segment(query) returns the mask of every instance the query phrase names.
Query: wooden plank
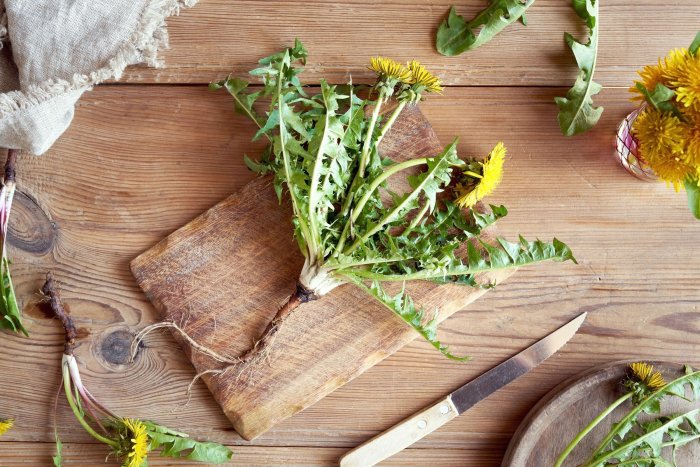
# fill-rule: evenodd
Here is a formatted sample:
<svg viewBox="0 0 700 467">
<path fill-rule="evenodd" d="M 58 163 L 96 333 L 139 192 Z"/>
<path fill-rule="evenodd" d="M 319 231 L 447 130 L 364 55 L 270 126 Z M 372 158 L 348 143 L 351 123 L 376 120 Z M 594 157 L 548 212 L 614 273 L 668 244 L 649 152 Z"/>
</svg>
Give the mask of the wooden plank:
<svg viewBox="0 0 700 467">
<path fill-rule="evenodd" d="M 186 83 L 207 83 L 231 74 L 241 75 L 253 68 L 258 59 L 291 44 L 297 36 L 304 42 L 310 52 L 309 67 L 305 74 L 310 83 L 324 77 L 332 82 L 345 82 L 352 73 L 354 82 L 367 82 L 374 78 L 366 68 L 370 55 L 385 55 L 401 60 L 418 59 L 451 85 L 556 86 L 571 86 L 577 74 L 574 58 L 563 40 L 565 30 L 583 38 L 586 32 L 581 20 L 576 16 L 568 0 L 538 0 L 527 12 L 528 26 L 513 24 L 488 44 L 455 58 L 441 56 L 434 49 L 434 32 L 452 4 L 456 4 L 460 13 L 469 19 L 488 3 L 483 0 L 449 2 L 442 0 L 414 0 L 398 2 L 378 2 L 370 0 L 350 0 L 342 2 L 327 0 L 304 1 L 292 0 L 202 0 L 197 6 L 168 21 L 171 48 L 162 54 L 167 67 L 155 70 L 144 67 L 131 67 L 125 73 L 123 79 L 129 82 Z M 600 48 L 595 79 L 607 86 L 629 86 L 637 69 L 666 55 L 670 49 L 689 46 L 698 29 L 696 18 L 700 16 L 700 4 L 695 0 L 679 0 L 671 8 L 654 0 L 618 0 L 614 2 L 601 2 Z"/>
<path fill-rule="evenodd" d="M 131 268 L 140 286 L 165 319 L 178 324 L 195 341 L 230 359 L 243 354 L 260 335 L 279 308 L 295 289 L 304 260 L 292 233 L 292 208 L 287 199 L 280 205 L 270 177 L 258 178 L 131 261 Z M 322 298 L 300 305 L 281 328 L 270 348 L 269 361 L 244 366 L 224 365 L 196 351 L 178 333 L 174 334 L 238 433 L 247 440 L 258 437 L 277 423 L 306 408 L 384 359 L 418 336 L 410 327 L 361 289 L 351 284 L 337 288 Z M 380 147 L 381 155 L 397 162 L 442 153 L 443 147 L 418 107 L 408 106 L 401 114 Z M 406 288 L 418 306 L 426 310 L 440 310 L 442 320 L 476 300 L 486 292 L 485 288 L 443 285 L 423 281 L 410 283 Z M 502 283 L 514 271 L 502 270 L 477 275 L 477 283 Z M 390 189 L 399 193 L 410 188 L 404 178 L 394 183 L 390 182 Z M 392 294 L 399 293 L 403 284 L 386 284 L 386 290 Z M 484 238 L 492 238 L 497 234 L 492 228 Z M 224 371 L 216 375 L 204 374 L 213 370 Z"/>
<path fill-rule="evenodd" d="M 555 234 L 571 246 L 581 264 L 549 264 L 522 269 L 504 285 L 443 323 L 442 338 L 457 352 L 475 357 L 468 365 L 445 361 L 430 346 L 417 340 L 308 409 L 283 422 L 251 444 L 258 447 L 283 446 L 349 448 L 373 436 L 538 339 L 582 311 L 589 311 L 588 321 L 571 343 L 533 372 L 516 381 L 416 445 L 416 449 L 446 450 L 462 449 L 494 456 L 482 464 L 495 467 L 517 425 L 539 398 L 565 378 L 597 364 L 627 358 L 662 359 L 700 366 L 700 271 L 697 243 L 700 227 L 687 210 L 684 197 L 661 184 L 644 184 L 627 175 L 612 157 L 614 128 L 632 107 L 625 89 L 606 89 L 599 98 L 606 109 L 599 125 L 589 134 L 571 139 L 559 135 L 553 98 L 564 90 L 540 88 L 450 89 L 420 105 L 442 141 L 461 135 L 460 154 L 484 154 L 501 138 L 510 149 L 504 180 L 491 201 L 508 205 L 511 213 L 499 224 L 502 234 L 548 237 Z M 0 439 L 0 457 L 11 442 L 52 441 L 53 400 L 58 386 L 62 335 L 56 323 L 46 319 L 31 306 L 46 270 L 54 269 L 78 325 L 90 331 L 77 350 L 84 381 L 93 393 L 119 414 L 153 419 L 196 436 L 236 445 L 248 445 L 237 436 L 204 385 L 197 383 L 187 407 L 185 391 L 195 372 L 170 335 L 153 335 L 133 366 L 124 364 L 118 331 L 138 329 L 159 319 L 132 277 L 127 265 L 133 257 L 252 179 L 242 163 L 242 155 L 257 151 L 247 140 L 254 129 L 242 118 L 232 116 L 229 99 L 200 87 L 119 86 L 101 86 L 81 99 L 73 125 L 50 152 L 40 158 L 22 158 L 19 164 L 19 183 L 25 196 L 18 196 L 11 224 L 10 250 L 19 294 L 31 339 L 0 333 L 4 357 L 0 361 L 6 387 L 0 394 L 0 415 L 16 417 L 18 426 Z M 61 403 L 58 411 L 62 439 L 69 444 L 91 442 Z M 102 454 L 90 458 L 92 463 L 103 462 Z M 403 465 L 422 465 L 407 458 Z"/>
<path fill-rule="evenodd" d="M 279 447 L 235 446 L 233 460 L 226 465 L 234 466 L 257 467 L 282 466 L 287 467 L 308 467 L 337 466 L 337 461 L 344 451 L 344 448 L 310 447 Z M 497 453 L 473 451 L 461 449 L 409 449 L 392 459 L 385 461 L 381 466 L 405 466 L 412 462 L 418 465 L 426 465 L 438 459 L 441 467 L 483 466 L 496 465 L 500 459 Z M 3 465 L 30 465 L 42 466 L 49 465 L 50 459 L 55 453 L 53 443 L 43 443 L 11 442 L 1 444 Z M 87 466 L 104 465 L 103 460 L 107 452 L 104 445 L 83 443 L 66 443 L 63 447 L 63 455 L 66 466 Z M 165 466 L 202 467 L 202 463 L 164 458 L 156 454 L 148 456 L 148 466 Z"/>
</svg>

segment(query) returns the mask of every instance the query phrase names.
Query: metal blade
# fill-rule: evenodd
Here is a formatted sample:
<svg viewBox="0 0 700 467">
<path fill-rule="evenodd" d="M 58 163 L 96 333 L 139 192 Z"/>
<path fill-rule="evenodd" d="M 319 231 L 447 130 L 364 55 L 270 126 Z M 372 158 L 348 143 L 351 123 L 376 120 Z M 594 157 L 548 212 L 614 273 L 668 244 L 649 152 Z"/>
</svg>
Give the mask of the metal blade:
<svg viewBox="0 0 700 467">
<path fill-rule="evenodd" d="M 451 394 L 451 398 L 459 414 L 464 412 L 489 395 L 528 372 L 552 355 L 572 338 L 588 314 L 584 313 L 519 353 L 459 388 Z"/>
</svg>

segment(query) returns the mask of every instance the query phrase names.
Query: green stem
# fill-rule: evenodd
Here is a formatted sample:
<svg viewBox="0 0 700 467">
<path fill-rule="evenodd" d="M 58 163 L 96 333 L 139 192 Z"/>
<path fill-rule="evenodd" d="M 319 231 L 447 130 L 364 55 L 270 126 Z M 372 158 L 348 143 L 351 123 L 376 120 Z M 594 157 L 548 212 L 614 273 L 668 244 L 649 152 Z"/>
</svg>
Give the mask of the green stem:
<svg viewBox="0 0 700 467">
<path fill-rule="evenodd" d="M 360 177 L 358 176 L 358 172 L 356 172 L 347 194 L 345 198 L 340 212 L 339 217 L 344 217 L 348 214 L 352 200 L 354 199 L 354 195 L 356 190 L 359 183 Z"/>
<path fill-rule="evenodd" d="M 364 172 L 367 166 L 370 149 L 372 147 L 374 130 L 377 122 L 381 107 L 384 102 L 386 95 L 386 91 L 382 88 L 379 92 L 372 115 L 363 144 L 358 171 L 358 175 L 360 178 L 364 177 Z"/>
<path fill-rule="evenodd" d="M 695 440 L 696 439 L 700 439 L 700 434 L 687 438 L 686 438 L 682 440 L 683 444 L 687 444 L 691 441 Z M 680 442 L 671 441 L 669 441 L 662 444 L 662 447 L 670 447 L 675 446 Z"/>
<path fill-rule="evenodd" d="M 306 244 L 306 249 L 305 256 L 311 258 L 316 256 L 316 251 L 313 246 L 314 241 L 307 226 L 300 213 L 297 199 L 292 187 L 291 178 L 291 163 L 286 150 L 286 125 L 283 119 L 285 102 L 282 93 L 282 81 L 284 60 L 280 66 L 277 81 L 277 100 L 279 111 L 280 145 L 283 158 L 283 163 L 287 187 L 289 192 L 295 217 L 298 221 L 302 236 Z M 308 242 L 312 242 L 310 246 Z"/>
<path fill-rule="evenodd" d="M 632 397 L 633 393 L 629 392 L 619 398 L 603 411 L 580 432 L 578 434 L 566 447 L 556 460 L 554 467 L 558 467 L 562 466 L 564 461 L 585 436 L 613 411 L 620 405 L 627 400 Z"/>
<path fill-rule="evenodd" d="M 355 242 L 344 253 L 348 255 L 350 254 L 369 238 L 376 233 L 387 224 L 393 221 L 406 206 L 423 191 L 423 189 L 428 182 L 433 179 L 435 172 L 439 167 L 443 163 L 447 160 L 446 156 L 448 152 L 447 150 L 440 156 L 437 157 L 441 159 L 437 163 L 426 175 L 419 185 L 415 187 L 411 193 L 400 203 L 375 224 L 371 229 L 361 236 L 357 238 Z M 424 163 L 430 159 L 423 158 L 404 162 L 405 163 L 397 164 L 399 166 L 413 162 L 420 161 Z M 378 179 L 382 177 L 388 172 L 397 167 L 393 166 L 383 174 Z"/>
<path fill-rule="evenodd" d="M 399 115 L 406 105 L 406 101 L 401 101 L 392 113 L 390 117 L 381 129 L 376 142 L 376 147 L 378 148 L 381 142 L 384 137 L 389 131 L 393 125 Z"/>
<path fill-rule="evenodd" d="M 87 422 L 77 406 L 72 394 L 70 372 L 68 367 L 68 363 L 64 360 L 63 365 L 63 376 L 64 390 L 68 403 L 77 419 L 83 428 L 94 438 L 99 441 L 115 448 L 119 447 L 117 442 L 111 439 L 105 437 L 96 432 Z"/>
<path fill-rule="evenodd" d="M 668 429 L 676 424 L 679 419 L 684 419 L 700 412 L 700 409 L 696 409 L 689 412 L 674 417 L 658 428 L 649 432 L 645 433 L 641 436 L 630 441 L 620 446 L 616 449 L 610 452 L 605 454 L 605 459 L 617 459 L 620 454 L 630 451 L 631 448 L 640 444 L 645 440 L 659 433 L 665 433 Z M 591 467 L 599 465 L 603 459 L 594 459 L 592 463 L 585 466 L 591 466 Z"/>
<path fill-rule="evenodd" d="M 364 279 L 384 281 L 400 281 L 427 280 L 452 276 L 470 275 L 485 271 L 492 271 L 504 269 L 509 269 L 537 262 L 542 260 L 534 260 L 521 263 L 505 263 L 495 266 L 490 263 L 483 263 L 483 267 L 456 266 L 455 268 L 443 271 L 421 270 L 413 273 L 401 274 L 383 274 L 375 273 L 366 270 L 354 271 L 353 274 Z"/>
<path fill-rule="evenodd" d="M 349 221 L 349 220 L 345 222 L 341 235 L 335 250 L 335 256 L 337 257 L 342 253 L 344 246 L 345 248 L 346 239 L 348 235 L 350 226 L 351 225 Z"/>
<path fill-rule="evenodd" d="M 354 93 L 352 84 L 352 80 L 351 78 L 349 84 L 350 88 L 349 93 L 349 103 L 350 101 L 349 113 L 348 126 L 345 128 L 343 136 L 339 139 L 342 141 L 346 133 L 348 132 L 353 120 L 354 110 L 353 112 Z M 324 178 L 322 185 L 324 191 L 328 185 L 332 172 L 331 170 L 328 170 Z M 337 158 L 337 152 L 336 156 L 331 158 L 333 159 Z"/>
<path fill-rule="evenodd" d="M 426 280 L 456 275 L 467 275 L 482 271 L 484 269 L 471 269 L 467 267 L 463 267 L 445 271 L 433 271 L 423 270 L 412 273 L 404 274 L 394 274 L 386 275 L 364 270 L 353 272 L 356 276 L 365 279 L 384 281 L 401 281 L 422 280 Z M 489 267 L 488 270 L 505 269 L 506 265 L 502 267 Z M 506 266 L 510 267 L 514 266 Z"/>
<path fill-rule="evenodd" d="M 637 467 L 640 465 L 646 465 L 650 462 L 654 462 L 653 466 L 654 465 L 659 467 L 664 466 L 671 467 L 675 467 L 675 465 L 671 463 L 660 457 L 656 457 L 652 458 L 644 457 L 646 458 L 638 458 L 632 459 L 615 464 L 615 467 L 619 467 L 628 466 Z"/>
<path fill-rule="evenodd" d="M 336 247 L 336 253 L 342 252 L 349 234 L 350 227 L 357 219 L 374 191 L 387 179 L 398 172 L 415 166 L 424 164 L 430 159 L 426 158 L 420 158 L 418 159 L 412 159 L 392 166 L 387 169 L 371 183 L 369 188 L 360 200 L 354 207 L 352 211 L 352 215 L 346 220 L 338 243 Z M 343 216 L 341 211 L 341 216 Z"/>
<path fill-rule="evenodd" d="M 325 91 L 323 97 L 326 110 L 325 114 L 324 127 L 311 176 L 308 201 L 309 229 L 312 236 L 310 239 L 312 250 L 317 252 L 318 257 L 318 261 L 322 260 L 322 252 L 318 246 L 321 242 L 321 237 L 318 225 L 318 220 L 316 215 L 318 192 L 321 174 L 321 170 L 323 166 L 324 144 L 327 138 L 330 122 L 330 118 Z M 321 86 L 326 86 L 323 82 Z"/>
<path fill-rule="evenodd" d="M 231 91 L 228 84 L 228 80 L 227 79 L 224 85 L 227 89 L 238 105 L 238 107 L 244 111 L 247 116 L 257 125 L 259 129 L 262 129 L 263 127 L 256 115 L 248 110 L 248 109 L 240 99 L 236 93 Z M 268 140 L 272 143 L 272 139 L 267 133 L 263 133 Z"/>
<path fill-rule="evenodd" d="M 407 228 L 402 234 L 404 236 L 408 236 L 413 231 L 420 221 L 426 214 L 430 206 L 427 201 L 424 206 L 420 212 L 415 216 Z"/>
<path fill-rule="evenodd" d="M 589 458 L 585 461 L 584 465 L 591 464 L 605 447 L 609 445 L 612 440 L 618 434 L 619 430 L 622 426 L 626 426 L 631 422 L 636 419 L 637 415 L 643 410 L 647 403 L 665 394 L 669 387 L 673 387 L 682 382 L 686 382 L 693 377 L 697 377 L 700 372 L 694 372 L 680 377 L 648 396 L 638 404 L 621 420 L 615 425 L 616 428 L 612 429 L 604 439 L 599 444 Z"/>
<path fill-rule="evenodd" d="M 351 217 L 351 222 L 354 223 L 357 219 L 371 196 L 378 187 L 391 176 L 403 170 L 416 166 L 426 164 L 429 159 L 427 158 L 420 158 L 418 159 L 413 159 L 397 164 L 391 166 L 387 169 L 372 182 L 363 196 L 354 207 L 352 216 Z"/>
<path fill-rule="evenodd" d="M 334 265 L 330 265 L 330 267 L 327 263 L 323 266 L 329 271 L 339 271 L 340 274 L 344 274 L 344 272 L 350 269 L 369 265 L 389 263 L 401 261 L 408 261 L 416 258 L 412 257 L 394 256 L 396 257 L 385 258 L 371 259 L 362 261 L 346 263 L 341 263 Z"/>
<path fill-rule="evenodd" d="M 364 176 L 364 171 L 367 165 L 367 160 L 370 151 L 374 130 L 381 106 L 385 98 L 386 93 L 384 89 L 381 89 L 377 98 L 371 120 L 366 133 L 361 154 L 358 163 L 358 169 L 355 175 L 342 205 L 339 216 L 341 218 L 348 215 L 355 193 L 360 183 L 360 181 Z M 335 250 L 339 252 L 342 251 L 342 247 Z M 342 236 L 340 240 L 344 243 Z"/>
</svg>

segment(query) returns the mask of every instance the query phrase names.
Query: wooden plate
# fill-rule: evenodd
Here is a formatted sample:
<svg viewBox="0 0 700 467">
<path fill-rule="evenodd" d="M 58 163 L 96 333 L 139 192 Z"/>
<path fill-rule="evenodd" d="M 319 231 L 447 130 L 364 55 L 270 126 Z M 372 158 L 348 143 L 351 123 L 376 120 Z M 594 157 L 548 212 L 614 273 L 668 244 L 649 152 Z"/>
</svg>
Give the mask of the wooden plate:
<svg viewBox="0 0 700 467">
<path fill-rule="evenodd" d="M 578 432 L 621 395 L 620 382 L 624 376 L 631 361 L 622 361 L 595 367 L 565 381 L 550 392 L 534 407 L 519 426 L 510 443 L 503 461 L 502 467 L 541 467 L 552 466 L 558 456 Z M 567 459 L 565 466 L 579 466 L 609 431 L 612 423 L 623 417 L 630 407 L 630 403 L 624 403 L 610 415 L 583 439 Z M 696 442 L 679 449 L 677 453 L 678 467 L 691 467 L 700 466 L 700 443 Z M 700 402 L 689 403 L 674 397 L 662 401 L 662 414 L 685 412 L 699 406 Z M 666 362 L 650 362 L 663 374 L 667 381 L 680 377 L 683 373 L 683 365 Z"/>
</svg>

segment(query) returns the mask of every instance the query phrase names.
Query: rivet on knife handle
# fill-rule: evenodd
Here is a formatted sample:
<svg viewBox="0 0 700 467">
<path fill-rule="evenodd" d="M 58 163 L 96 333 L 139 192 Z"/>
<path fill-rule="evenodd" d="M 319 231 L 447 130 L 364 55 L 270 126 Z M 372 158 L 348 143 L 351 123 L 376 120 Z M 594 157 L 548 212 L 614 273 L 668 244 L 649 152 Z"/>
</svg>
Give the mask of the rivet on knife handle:
<svg viewBox="0 0 700 467">
<path fill-rule="evenodd" d="M 440 427 L 457 416 L 458 412 L 452 401 L 450 395 L 435 404 L 412 416 L 364 443 L 346 454 L 340 461 L 340 467 L 364 467 L 371 466 L 399 452 Z"/>
</svg>

